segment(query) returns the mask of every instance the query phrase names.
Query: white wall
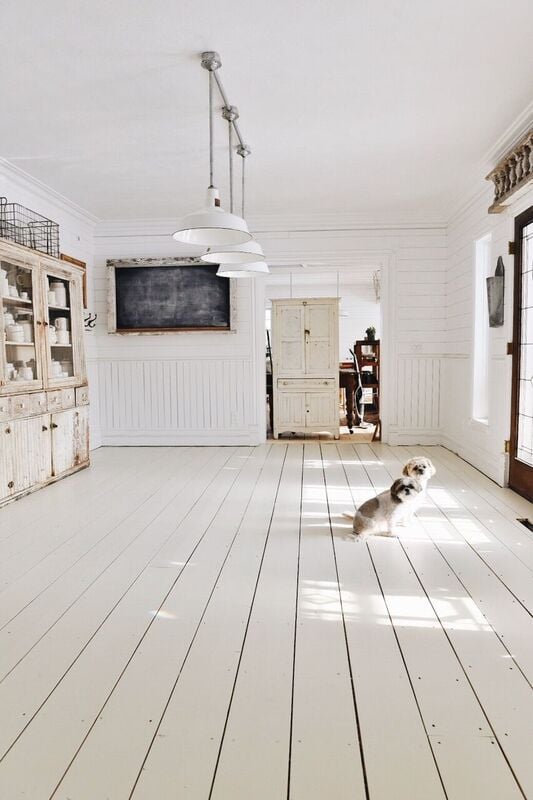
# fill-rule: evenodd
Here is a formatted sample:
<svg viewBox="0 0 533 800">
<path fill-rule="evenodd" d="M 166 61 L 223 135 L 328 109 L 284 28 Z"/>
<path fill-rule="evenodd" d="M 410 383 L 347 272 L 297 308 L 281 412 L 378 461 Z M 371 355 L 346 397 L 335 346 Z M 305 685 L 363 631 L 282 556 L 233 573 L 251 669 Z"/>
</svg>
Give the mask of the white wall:
<svg viewBox="0 0 533 800">
<path fill-rule="evenodd" d="M 95 308 L 98 313 L 96 340 L 98 355 L 97 376 L 98 380 L 101 436 L 104 445 L 256 444 L 265 438 L 264 396 L 259 403 L 258 386 L 259 352 L 262 358 L 261 369 L 264 373 L 264 322 L 262 286 L 250 280 L 237 281 L 237 332 L 188 332 L 160 335 L 120 335 L 107 333 L 107 293 L 106 260 L 113 258 L 195 255 L 202 251 L 187 249 L 172 240 L 173 221 L 144 223 L 107 223 L 98 226 L 95 241 Z"/>
<path fill-rule="evenodd" d="M 442 405 L 443 443 L 496 481 L 501 485 L 506 484 L 507 458 L 504 451 L 504 443 L 510 436 L 511 357 L 506 355 L 506 344 L 512 340 L 514 259 L 508 255 L 508 242 L 514 239 L 514 217 L 533 204 L 533 187 L 525 192 L 500 215 L 487 214 L 487 210 L 492 201 L 492 187 L 487 183 L 474 199 L 453 216 L 449 225 L 449 263 L 446 288 L 447 324 L 447 351 L 443 362 Z M 472 348 L 474 296 L 474 241 L 491 233 L 491 274 L 494 274 L 497 258 L 502 255 L 505 267 L 505 302 L 504 323 L 503 327 L 489 329 L 489 407 L 488 426 L 471 419 L 473 373 Z"/>
<path fill-rule="evenodd" d="M 96 339 L 101 436 L 103 444 L 174 444 L 255 443 L 265 436 L 264 394 L 259 385 L 264 372 L 264 283 L 260 280 L 238 281 L 238 330 L 236 334 L 190 333 L 152 337 L 109 335 L 106 331 L 106 288 L 105 261 L 109 258 L 168 256 L 181 252 L 170 236 L 173 220 L 109 223 L 97 226 L 95 254 L 95 307 L 99 315 Z M 392 443 L 437 442 L 440 436 L 440 363 L 445 348 L 444 291 L 446 236 L 445 227 L 399 225 L 374 229 L 366 225 L 343 222 L 320 227 L 321 222 L 312 220 L 291 222 L 297 230 L 287 230 L 277 220 L 258 220 L 253 226 L 271 261 L 333 262 L 342 269 L 371 264 L 382 267 L 384 290 L 384 349 L 383 402 L 387 425 L 385 434 Z"/>
<path fill-rule="evenodd" d="M 380 226 L 355 222 L 338 217 L 323 224 L 320 220 L 296 221 L 293 230 L 275 230 L 256 224 L 257 235 L 264 244 L 269 258 L 277 263 L 301 262 L 316 266 L 326 263 L 337 269 L 349 271 L 370 265 L 382 268 L 382 309 L 383 329 L 381 333 L 383 361 L 381 397 L 384 421 L 384 438 L 392 444 L 411 443 L 437 443 L 440 439 L 440 387 L 441 359 L 446 350 L 446 326 L 444 302 L 447 244 L 445 225 L 399 223 Z"/>
<path fill-rule="evenodd" d="M 92 275 L 96 218 L 62 196 L 4 160 L 0 158 L 0 195 L 7 197 L 8 201 L 19 203 L 51 219 L 59 224 L 60 243 L 60 251 L 86 263 L 88 272 L 88 302 L 91 307 L 94 295 Z M 90 388 L 91 412 L 91 448 L 100 446 L 99 427 L 98 394 L 96 388 L 97 383 L 95 338 L 91 333 L 86 333 L 87 366 Z"/>
</svg>

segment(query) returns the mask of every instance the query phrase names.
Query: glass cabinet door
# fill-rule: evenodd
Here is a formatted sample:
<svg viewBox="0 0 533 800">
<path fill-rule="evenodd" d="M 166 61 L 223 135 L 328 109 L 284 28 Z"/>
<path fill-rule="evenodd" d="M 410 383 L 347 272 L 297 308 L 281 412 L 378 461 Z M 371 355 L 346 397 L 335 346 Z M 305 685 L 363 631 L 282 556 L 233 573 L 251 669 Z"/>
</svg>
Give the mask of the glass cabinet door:
<svg viewBox="0 0 533 800">
<path fill-rule="evenodd" d="M 19 390 L 22 392 L 43 387 L 43 379 L 39 347 L 39 317 L 40 299 L 37 261 L 33 262 L 6 258 L 0 258 L 0 394 L 11 394 Z"/>
<path fill-rule="evenodd" d="M 80 280 L 59 270 L 44 269 L 43 278 L 43 287 L 45 314 L 44 326 L 46 330 L 45 341 L 47 380 L 47 386 L 65 386 L 79 384 L 82 379 L 83 368 L 81 346 L 79 339 L 79 332 L 82 326 L 81 309 Z"/>
</svg>

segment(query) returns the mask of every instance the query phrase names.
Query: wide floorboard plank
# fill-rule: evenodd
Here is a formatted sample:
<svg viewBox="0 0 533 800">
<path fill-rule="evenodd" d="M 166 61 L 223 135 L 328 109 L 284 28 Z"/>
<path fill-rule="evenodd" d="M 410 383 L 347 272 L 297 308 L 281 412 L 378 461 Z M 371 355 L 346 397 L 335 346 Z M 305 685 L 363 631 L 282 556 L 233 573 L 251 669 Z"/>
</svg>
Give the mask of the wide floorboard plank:
<svg viewBox="0 0 533 800">
<path fill-rule="evenodd" d="M 360 746 L 338 584 L 331 535 L 321 453 L 318 444 L 305 443 L 304 454 L 301 538 L 295 656 L 289 800 L 306 800 L 310 798 L 333 797 L 337 800 L 355 800 L 366 797 L 364 769 L 361 759 Z"/>
</svg>

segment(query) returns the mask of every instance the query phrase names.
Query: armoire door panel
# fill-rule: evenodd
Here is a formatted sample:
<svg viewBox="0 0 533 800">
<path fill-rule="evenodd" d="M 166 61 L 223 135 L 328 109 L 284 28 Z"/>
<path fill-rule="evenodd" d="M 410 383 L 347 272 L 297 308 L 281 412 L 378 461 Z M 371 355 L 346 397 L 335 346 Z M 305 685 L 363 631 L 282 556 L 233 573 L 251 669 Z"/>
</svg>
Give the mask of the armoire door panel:
<svg viewBox="0 0 533 800">
<path fill-rule="evenodd" d="M 310 393 L 306 394 L 306 407 L 307 425 L 311 427 L 321 426 L 322 424 L 326 429 L 338 424 L 339 413 L 338 410 L 338 401 L 336 395 L 328 391 L 324 392 Z"/>
<path fill-rule="evenodd" d="M 291 306 L 281 306 L 279 309 L 279 333 L 281 339 L 288 338 L 297 339 L 301 338 L 302 325 L 304 317 L 304 311 L 303 307 L 289 305 Z"/>
<path fill-rule="evenodd" d="M 279 392 L 277 397 L 278 401 L 278 409 L 277 413 L 278 427 L 281 430 L 290 430 L 303 427 L 306 423 L 306 412 L 305 393 L 301 392 Z"/>
<path fill-rule="evenodd" d="M 332 308 L 331 304 L 313 304 L 306 305 L 307 313 L 307 326 L 311 333 L 311 337 L 329 339 L 331 335 Z"/>
<path fill-rule="evenodd" d="M 281 362 L 283 366 L 279 370 L 279 374 L 284 375 L 284 374 L 291 375 L 297 374 L 305 372 L 305 362 L 304 349 L 300 340 L 294 341 L 285 340 L 280 343 Z"/>
<path fill-rule="evenodd" d="M 307 367 L 306 374 L 313 375 L 326 375 L 334 371 L 334 367 L 332 363 L 330 340 L 322 341 L 316 339 L 309 341 L 307 348 Z"/>
</svg>

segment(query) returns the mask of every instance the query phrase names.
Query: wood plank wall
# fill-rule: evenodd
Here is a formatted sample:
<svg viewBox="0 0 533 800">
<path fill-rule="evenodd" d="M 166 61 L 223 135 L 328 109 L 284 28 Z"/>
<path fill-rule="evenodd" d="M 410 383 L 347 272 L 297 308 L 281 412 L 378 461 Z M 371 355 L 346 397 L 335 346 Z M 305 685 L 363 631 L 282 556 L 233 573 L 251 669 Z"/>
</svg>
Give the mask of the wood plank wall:
<svg viewBox="0 0 533 800">
<path fill-rule="evenodd" d="M 442 366 L 442 443 L 460 455 L 501 485 L 506 481 L 506 457 L 503 444 L 509 437 L 511 382 L 511 357 L 506 355 L 507 342 L 512 340 L 514 259 L 508 255 L 508 242 L 514 238 L 514 217 L 533 204 L 533 187 L 524 193 L 500 215 L 488 215 L 487 209 L 492 200 L 491 186 L 487 185 L 474 199 L 451 219 L 448 230 L 448 270 L 446 278 L 446 297 L 447 351 Z M 505 301 L 504 326 L 489 330 L 489 415 L 487 427 L 471 420 L 473 359 L 474 257 L 475 241 L 487 234 L 491 234 L 491 274 L 494 274 L 497 258 L 502 255 L 505 267 Z"/>
<path fill-rule="evenodd" d="M 97 327 L 98 377 L 102 441 L 107 444 L 253 443 L 262 439 L 262 403 L 253 390 L 263 332 L 263 304 L 248 281 L 238 283 L 238 334 L 196 334 L 159 337 L 110 337 L 102 326 Z M 387 262 L 389 273 L 388 307 L 386 312 L 389 361 L 387 382 L 389 437 L 392 443 L 438 443 L 440 425 L 440 362 L 445 349 L 444 289 L 445 285 L 446 233 L 444 227 L 399 225 L 375 230 L 356 225 L 349 230 L 284 230 L 281 223 L 256 232 L 270 259 L 277 262 L 300 261 L 338 263 L 349 269 L 350 261 Z M 105 260 L 114 257 L 171 255 L 177 248 L 170 238 L 171 221 L 150 224 L 110 223 L 97 227 L 95 263 L 95 306 L 101 318 L 105 318 L 106 285 Z M 176 392 L 171 403 L 168 399 L 169 391 Z"/>
</svg>

